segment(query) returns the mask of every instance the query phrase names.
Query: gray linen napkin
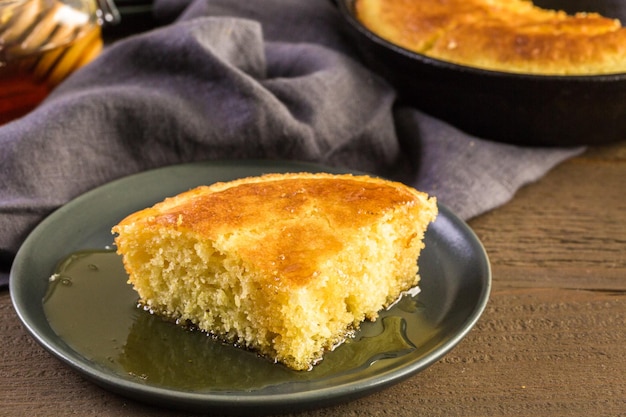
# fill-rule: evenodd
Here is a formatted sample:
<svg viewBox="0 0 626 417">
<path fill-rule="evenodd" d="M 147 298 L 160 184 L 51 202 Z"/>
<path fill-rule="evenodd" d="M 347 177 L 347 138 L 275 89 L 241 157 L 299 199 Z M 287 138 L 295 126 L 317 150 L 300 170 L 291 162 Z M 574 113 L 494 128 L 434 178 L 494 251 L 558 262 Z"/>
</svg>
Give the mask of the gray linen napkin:
<svg viewBox="0 0 626 417">
<path fill-rule="evenodd" d="M 93 63 L 73 74 L 35 111 L 21 119 L 0 127 L 0 269 L 5 283 L 11 259 L 29 232 L 49 213 L 80 194 L 119 177 L 160 166 L 201 160 L 258 158 L 307 161 L 368 172 L 405 182 L 431 193 L 465 220 L 505 203 L 523 185 L 537 179 L 565 159 L 579 153 L 582 149 L 532 149 L 486 141 L 466 134 L 445 123 L 398 104 L 393 88 L 362 65 L 344 34 L 338 12 L 329 1 L 249 0 L 195 1 L 158 1 L 155 10 L 162 17 L 179 18 L 171 24 L 114 43 Z"/>
</svg>

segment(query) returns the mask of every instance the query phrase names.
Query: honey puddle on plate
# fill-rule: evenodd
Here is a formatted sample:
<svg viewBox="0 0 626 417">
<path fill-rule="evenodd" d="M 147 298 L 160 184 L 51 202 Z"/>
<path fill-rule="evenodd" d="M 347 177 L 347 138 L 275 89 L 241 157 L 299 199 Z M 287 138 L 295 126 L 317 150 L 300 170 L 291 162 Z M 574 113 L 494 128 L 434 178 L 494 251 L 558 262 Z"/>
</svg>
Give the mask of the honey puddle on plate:
<svg viewBox="0 0 626 417">
<path fill-rule="evenodd" d="M 294 371 L 243 349 L 221 343 L 205 333 L 187 329 L 153 315 L 137 306 L 137 295 L 129 284 L 120 256 L 112 250 L 92 250 L 73 253 L 60 262 L 50 281 L 48 291 L 43 301 L 44 310 L 51 327 L 68 346 L 99 367 L 123 378 L 155 386 L 188 391 L 253 390 L 286 383 L 295 383 L 338 377 L 351 379 L 349 375 L 373 372 L 384 367 L 387 362 L 415 352 L 417 343 L 428 338 L 433 331 L 422 313 L 423 307 L 413 298 L 405 296 L 374 323 L 364 323 L 355 336 L 325 355 L 325 359 L 308 372 Z"/>
</svg>

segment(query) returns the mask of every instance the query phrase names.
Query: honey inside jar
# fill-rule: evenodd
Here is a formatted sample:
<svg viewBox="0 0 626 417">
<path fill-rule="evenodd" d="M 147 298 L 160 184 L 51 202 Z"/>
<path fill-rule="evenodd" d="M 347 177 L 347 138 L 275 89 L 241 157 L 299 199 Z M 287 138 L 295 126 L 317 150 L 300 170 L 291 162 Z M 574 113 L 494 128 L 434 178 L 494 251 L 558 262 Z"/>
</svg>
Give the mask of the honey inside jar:
<svg viewBox="0 0 626 417">
<path fill-rule="evenodd" d="M 101 33 L 101 20 L 98 6 L 95 0 L 72 1 L 68 0 L 0 0 L 0 125 L 24 115 L 37 106 L 53 88 L 75 70 L 89 62 L 101 52 L 103 44 Z"/>
</svg>

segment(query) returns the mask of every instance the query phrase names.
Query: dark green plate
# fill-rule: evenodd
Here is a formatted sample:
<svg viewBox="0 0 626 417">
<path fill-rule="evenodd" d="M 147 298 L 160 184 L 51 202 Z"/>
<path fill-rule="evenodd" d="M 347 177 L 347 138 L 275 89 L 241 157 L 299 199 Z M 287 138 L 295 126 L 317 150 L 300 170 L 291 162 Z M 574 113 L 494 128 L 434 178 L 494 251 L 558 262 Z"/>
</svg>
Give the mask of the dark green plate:
<svg viewBox="0 0 626 417">
<path fill-rule="evenodd" d="M 70 340 L 50 322 L 44 303 L 50 277 L 64 258 L 73 253 L 102 250 L 112 244 L 111 227 L 128 214 L 198 185 L 273 172 L 323 171 L 337 173 L 346 171 L 304 163 L 268 161 L 222 161 L 178 165 L 149 171 L 118 180 L 84 194 L 53 213 L 32 232 L 17 254 L 10 276 L 10 293 L 17 313 L 32 336 L 53 355 L 95 383 L 109 390 L 137 400 L 184 410 L 249 415 L 290 412 L 323 407 L 357 398 L 399 382 L 426 368 L 444 356 L 470 331 L 486 306 L 491 286 L 490 264 L 482 245 L 468 226 L 441 204 L 439 217 L 429 228 L 425 238 L 426 246 L 420 258 L 421 293 L 405 299 L 382 314 L 378 322 L 365 324 L 353 339 L 327 354 L 324 360 L 309 373 L 294 372 L 244 351 L 220 344 L 203 335 L 164 323 L 135 308 L 127 286 L 120 285 L 94 298 L 92 313 L 77 313 L 73 317 L 89 330 L 90 322 L 95 329 L 85 341 Z M 103 346 L 118 338 L 119 354 L 100 358 L 88 346 Z M 70 298 L 65 303 L 70 318 L 73 310 L 80 311 L 81 297 Z M 120 298 L 129 300 L 120 308 Z"/>
</svg>

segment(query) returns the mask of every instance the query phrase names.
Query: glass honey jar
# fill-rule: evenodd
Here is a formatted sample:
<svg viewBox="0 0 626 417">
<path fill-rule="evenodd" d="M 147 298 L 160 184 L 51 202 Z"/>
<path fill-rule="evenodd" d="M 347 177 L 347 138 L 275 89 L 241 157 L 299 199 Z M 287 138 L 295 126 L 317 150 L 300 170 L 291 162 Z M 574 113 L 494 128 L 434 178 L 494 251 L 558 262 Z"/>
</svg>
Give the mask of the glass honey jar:
<svg viewBox="0 0 626 417">
<path fill-rule="evenodd" d="M 74 71 L 94 59 L 101 51 L 103 47 L 101 27 L 106 24 L 116 23 L 119 19 L 119 14 L 111 0 L 0 0 L 0 125 L 25 115 L 39 104 L 53 88 Z"/>
</svg>

